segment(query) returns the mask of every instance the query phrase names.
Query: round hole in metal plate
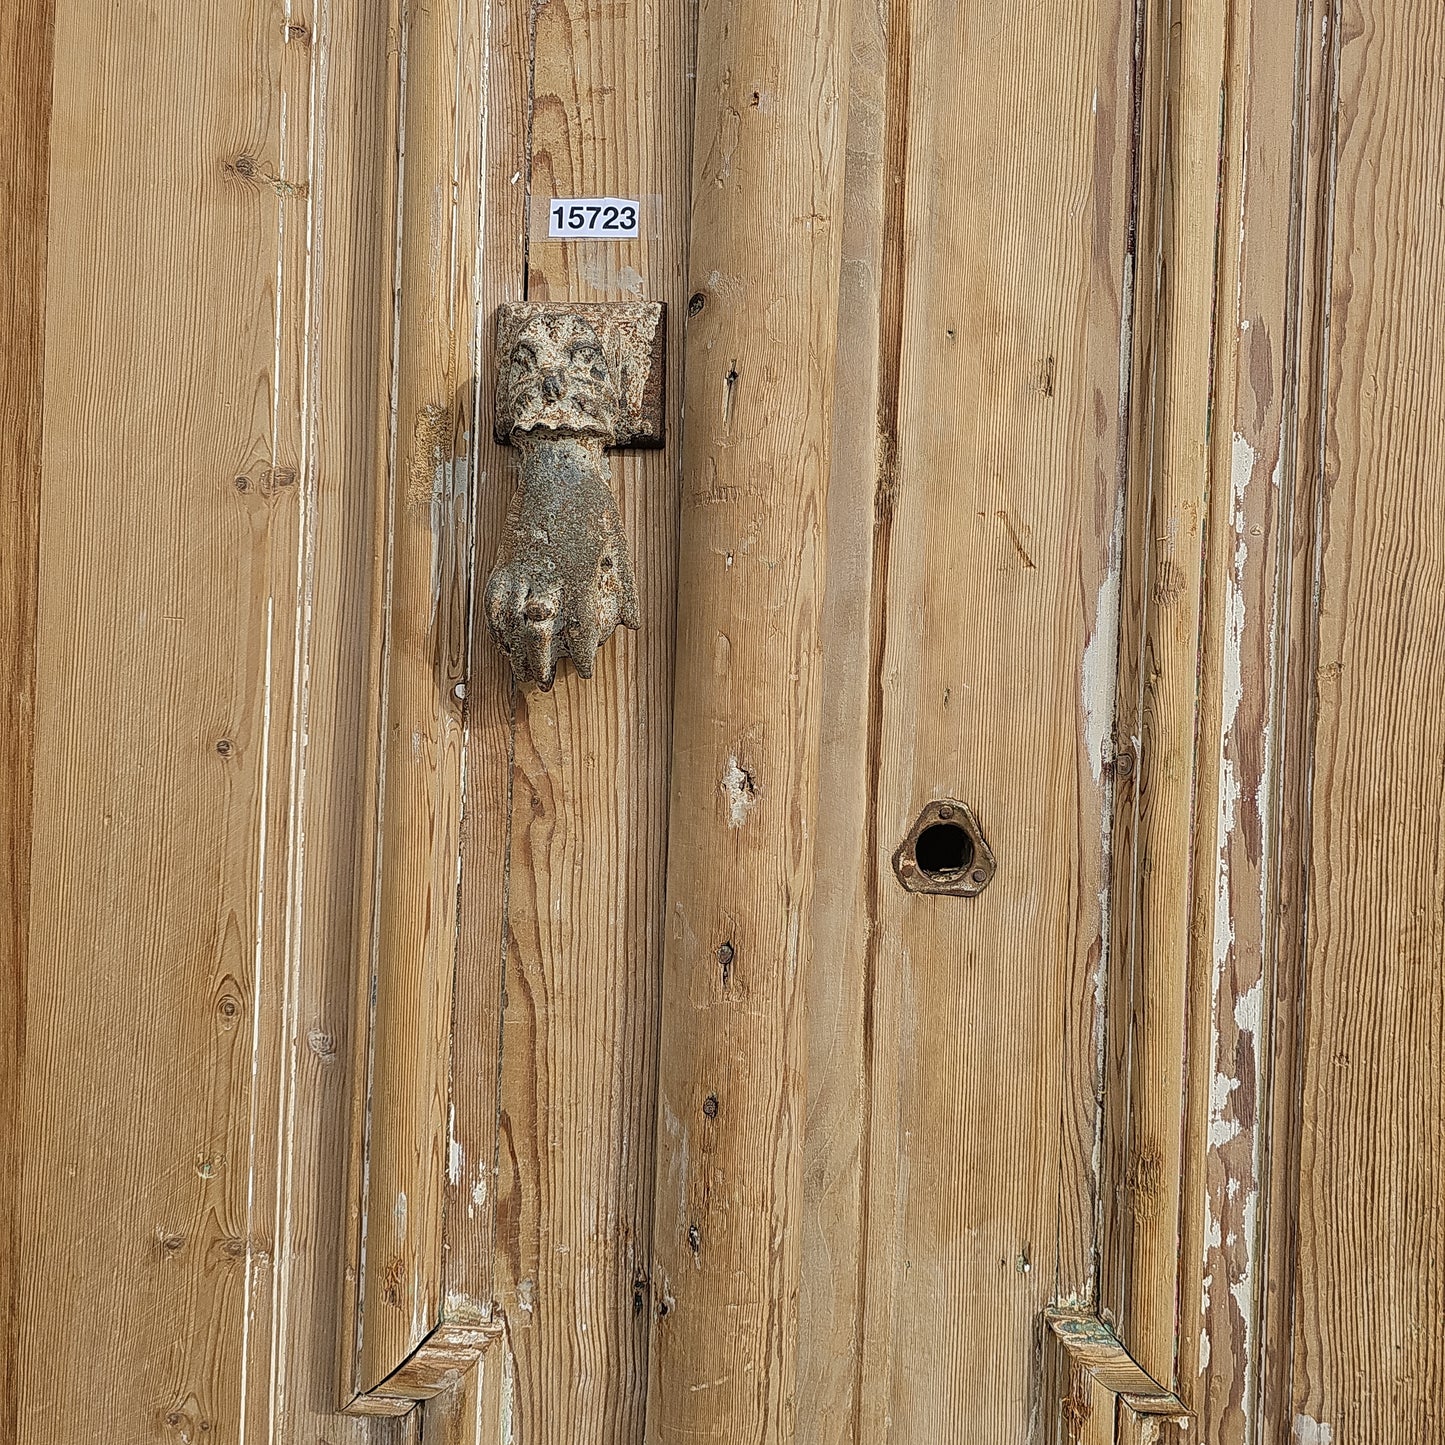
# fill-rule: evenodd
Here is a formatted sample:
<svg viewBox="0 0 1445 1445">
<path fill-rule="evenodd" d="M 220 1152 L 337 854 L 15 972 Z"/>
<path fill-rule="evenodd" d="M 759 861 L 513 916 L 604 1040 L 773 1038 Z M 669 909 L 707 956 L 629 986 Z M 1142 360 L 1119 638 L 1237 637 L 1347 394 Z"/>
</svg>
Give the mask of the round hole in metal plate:
<svg viewBox="0 0 1445 1445">
<path fill-rule="evenodd" d="M 974 843 L 967 830 L 956 822 L 939 821 L 926 826 L 917 837 L 914 847 L 914 855 L 919 869 L 929 877 L 943 879 L 965 871 L 972 866 L 975 855 Z"/>
<path fill-rule="evenodd" d="M 994 854 L 971 807 L 959 799 L 940 798 L 926 804 L 892 857 L 899 882 L 908 892 L 973 897 L 981 893 L 995 875 L 997 866 Z"/>
</svg>

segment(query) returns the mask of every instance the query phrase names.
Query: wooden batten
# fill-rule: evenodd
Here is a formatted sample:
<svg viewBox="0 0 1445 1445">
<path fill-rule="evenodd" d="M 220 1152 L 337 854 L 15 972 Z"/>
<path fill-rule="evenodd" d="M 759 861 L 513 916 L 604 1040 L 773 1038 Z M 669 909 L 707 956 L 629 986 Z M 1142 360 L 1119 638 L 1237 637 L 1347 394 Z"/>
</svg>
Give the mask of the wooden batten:
<svg viewBox="0 0 1445 1445">
<path fill-rule="evenodd" d="M 351 1409 L 366 1411 L 371 1393 L 384 1400 L 418 1394 L 411 1381 L 438 1349 L 444 1306 L 443 1213 L 448 1190 L 451 1045 L 463 770 L 463 708 L 466 689 L 478 318 L 473 296 L 479 222 L 475 157 L 484 81 L 470 54 L 485 6 L 459 0 L 435 8 L 393 7 L 388 101 L 394 145 L 378 204 L 395 214 L 395 272 L 382 278 L 388 300 L 376 345 L 390 350 L 389 386 L 377 400 L 383 416 L 374 525 L 372 726 L 366 795 L 372 814 L 367 825 L 358 970 L 348 1327 L 344 1333 L 343 1396 Z M 447 1345 L 449 1363 L 469 1347 Z"/>
<path fill-rule="evenodd" d="M 0 92 L 0 202 L 7 213 L 8 245 L 0 264 L 0 504 L 4 541 L 0 549 L 0 837 L 0 1121 L 0 1297 L 0 1422 L 17 1420 L 21 1237 L 20 1190 L 22 1155 L 19 1121 L 26 1050 L 25 997 L 28 967 L 36 645 L 45 320 L 46 246 L 54 16 L 52 3 L 8 8 L 0 17 L 0 52 L 8 81 Z"/>
<path fill-rule="evenodd" d="M 793 1437 L 805 1094 L 803 987 L 813 943 L 810 918 L 821 696 L 818 655 L 836 339 L 850 6 L 822 0 L 801 7 L 752 0 L 700 7 L 685 387 L 677 658 L 665 943 L 648 1412 L 649 1439 L 788 1440 Z"/>
<path fill-rule="evenodd" d="M 1205 583 L 1204 545 L 1209 475 L 1205 444 L 1215 296 L 1214 212 L 1220 155 L 1217 94 L 1225 40 L 1224 7 L 1159 1 L 1141 9 L 1135 174 L 1136 256 L 1127 497 L 1116 714 L 1112 936 L 1108 999 L 1100 1302 L 1139 1361 L 1160 1380 L 1173 1379 L 1181 1261 L 1178 1247 L 1188 974 L 1197 763 L 1195 744 Z"/>
</svg>

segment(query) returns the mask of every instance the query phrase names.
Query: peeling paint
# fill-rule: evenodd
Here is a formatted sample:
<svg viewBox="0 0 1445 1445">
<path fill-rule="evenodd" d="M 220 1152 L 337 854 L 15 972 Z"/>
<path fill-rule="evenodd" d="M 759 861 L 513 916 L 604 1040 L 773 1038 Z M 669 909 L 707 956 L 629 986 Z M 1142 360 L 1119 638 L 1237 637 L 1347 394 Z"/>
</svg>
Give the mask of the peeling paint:
<svg viewBox="0 0 1445 1445">
<path fill-rule="evenodd" d="M 463 1149 L 455 1136 L 455 1107 L 454 1103 L 449 1107 L 448 1128 L 448 1184 L 454 1188 L 458 1186 L 462 1177 L 464 1165 Z"/>
<path fill-rule="evenodd" d="M 729 755 L 721 783 L 721 790 L 728 804 L 728 821 L 731 828 L 740 828 L 758 802 L 756 785 L 753 775 L 740 765 L 736 752 Z"/>
<path fill-rule="evenodd" d="M 1329 1424 L 1318 1420 L 1306 1414 L 1297 1414 L 1293 1419 L 1292 1434 L 1296 1445 L 1332 1445 L 1334 1437 L 1334 1428 Z"/>
<path fill-rule="evenodd" d="M 1082 703 L 1085 721 L 1085 744 L 1093 781 L 1101 784 L 1106 755 L 1113 727 L 1117 684 L 1118 638 L 1120 595 L 1120 548 L 1111 541 L 1108 568 L 1096 595 L 1094 625 L 1084 651 L 1081 669 Z M 1116 506 L 1116 535 L 1122 527 L 1123 497 L 1121 491 Z"/>
<path fill-rule="evenodd" d="M 499 1394 L 499 1421 L 501 1445 L 512 1445 L 515 1440 L 515 1361 L 508 1337 L 504 1336 L 502 1358 L 502 1379 Z"/>
</svg>

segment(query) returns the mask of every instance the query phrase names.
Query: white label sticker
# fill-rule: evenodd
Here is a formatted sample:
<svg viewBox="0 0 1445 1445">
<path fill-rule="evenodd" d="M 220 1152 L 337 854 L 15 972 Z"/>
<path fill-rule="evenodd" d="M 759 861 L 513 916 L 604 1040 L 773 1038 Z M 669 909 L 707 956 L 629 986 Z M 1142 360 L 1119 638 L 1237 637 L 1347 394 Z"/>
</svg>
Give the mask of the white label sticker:
<svg viewBox="0 0 1445 1445">
<path fill-rule="evenodd" d="M 639 236 L 639 204 L 633 200 L 605 197 L 601 198 L 559 198 L 551 201 L 548 217 L 548 237 L 560 239 L 612 239 L 635 238 Z"/>
</svg>

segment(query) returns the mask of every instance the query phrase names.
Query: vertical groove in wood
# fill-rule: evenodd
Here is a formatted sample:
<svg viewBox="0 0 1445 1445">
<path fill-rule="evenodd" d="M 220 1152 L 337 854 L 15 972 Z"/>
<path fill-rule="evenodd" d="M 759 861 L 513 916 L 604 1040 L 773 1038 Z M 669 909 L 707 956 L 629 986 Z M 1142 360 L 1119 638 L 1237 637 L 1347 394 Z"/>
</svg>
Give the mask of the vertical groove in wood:
<svg viewBox="0 0 1445 1445">
<path fill-rule="evenodd" d="M 869 1126 L 866 1010 L 871 884 L 872 789 L 866 785 L 876 744 L 873 682 L 876 610 L 881 598 L 874 584 L 879 546 L 886 546 L 887 511 L 877 506 L 883 349 L 893 343 L 889 361 L 896 375 L 897 334 L 885 335 L 882 308 L 885 198 L 898 184 L 902 166 L 889 161 L 890 141 L 897 145 L 898 76 L 890 77 L 889 20 L 878 0 L 859 0 L 853 5 L 831 471 L 827 505 L 828 561 L 820 633 L 822 691 L 818 789 L 829 821 L 816 832 L 812 929 L 827 945 L 811 951 L 805 985 L 807 1028 L 807 1105 L 804 1147 L 797 1406 L 806 1437 L 820 1445 L 840 1445 L 854 1438 L 862 1385 L 863 1251 L 867 1214 L 865 1161 Z"/>
<path fill-rule="evenodd" d="M 531 10 L 525 153 L 513 195 L 525 188 L 531 232 L 525 243 L 527 297 L 553 301 L 662 300 L 669 306 L 666 445 L 658 451 L 611 450 L 608 462 L 640 588 L 642 630 L 617 632 L 604 646 L 590 681 L 565 668 L 551 693 L 513 689 L 504 957 L 495 1287 L 505 1329 L 516 1431 L 541 1445 L 641 1441 L 645 1408 L 651 1276 L 655 1091 L 672 716 L 682 339 L 688 308 L 683 259 L 687 232 L 693 6 L 686 0 L 643 6 L 555 0 Z M 547 241 L 547 211 L 554 196 L 627 196 L 640 202 L 642 234 L 633 241 Z M 515 452 L 503 447 L 487 480 L 493 506 L 504 506 L 515 478 Z M 492 567 L 502 517 L 495 511 L 478 553 L 483 575 Z"/>
<path fill-rule="evenodd" d="M 36 613 L 44 392 L 46 244 L 54 14 L 53 0 L 30 7 L 6 7 L 0 18 L 0 213 L 7 217 L 5 249 L 0 254 L 0 530 L 5 538 L 0 550 L 0 1046 L 0 1222 L 0 1431 L 18 1431 L 18 1364 L 22 1221 L 20 1213 L 21 1131 L 18 1125 L 25 1064 L 36 642 Z"/>
<path fill-rule="evenodd" d="M 485 88 L 477 139 L 480 164 L 475 201 L 480 209 L 480 249 L 476 261 L 478 303 L 474 352 L 476 404 L 471 652 L 465 713 L 465 788 L 459 885 L 458 951 L 452 1013 L 451 1115 L 445 1225 L 445 1309 L 452 1318 L 490 1318 L 496 1296 L 494 1239 L 498 1215 L 499 1083 L 512 799 L 513 709 L 509 663 L 490 638 L 479 601 L 507 511 L 514 478 L 510 449 L 495 442 L 491 423 L 496 367 L 494 342 L 497 305 L 524 299 L 527 149 L 530 102 L 530 14 L 527 7 L 482 1 L 464 67 L 475 67 Z"/>
<path fill-rule="evenodd" d="M 648 1436 L 663 1445 L 704 1432 L 723 1442 L 784 1442 L 795 1438 L 806 1026 L 803 991 L 815 942 L 810 925 L 820 714 L 818 644 L 837 322 L 850 13 L 832 0 L 797 7 L 752 1 L 700 7 L 695 118 L 689 322 L 686 341 L 684 466 L 677 658 L 661 1061 Z"/>
<path fill-rule="evenodd" d="M 1254 6 L 1226 16 L 1214 357 L 1209 440 L 1209 496 L 1198 735 L 1198 777 L 1189 990 L 1178 1379 L 1179 1394 L 1196 1410 L 1201 1442 L 1258 1441 L 1268 1261 L 1264 1233 L 1271 1091 L 1288 1086 L 1272 1057 L 1280 983 L 1292 970 L 1278 950 L 1280 849 L 1292 845 L 1281 835 L 1281 750 L 1285 743 L 1279 701 L 1291 650 L 1287 629 L 1292 543 L 1291 497 L 1295 483 L 1292 422 L 1299 270 L 1295 216 L 1300 161 L 1300 10 Z"/>
<path fill-rule="evenodd" d="M 402 1445 L 415 1437 L 416 1421 L 347 1419 L 337 1415 L 336 1360 L 351 1357 L 350 1318 L 338 1310 L 347 1258 L 347 1190 L 356 1016 L 352 1006 L 358 920 L 368 899 L 357 857 L 369 814 L 357 776 L 371 721 L 369 608 L 377 519 L 369 481 L 386 446 L 385 419 L 376 404 L 387 383 L 390 359 L 384 342 L 392 304 L 376 279 L 390 274 L 394 254 L 392 216 L 376 199 L 387 194 L 393 156 L 385 106 L 376 105 L 388 75 L 388 36 L 373 0 L 291 14 L 288 44 L 313 67 L 315 131 L 311 138 L 308 307 L 300 401 L 303 431 L 301 481 L 308 523 L 300 567 L 299 620 L 305 646 L 292 800 L 290 974 L 285 1092 L 277 1116 L 287 1159 L 287 1209 L 279 1236 L 286 1302 L 276 1371 L 266 1371 L 278 1396 L 277 1439 L 321 1437 L 338 1445 Z"/>
<path fill-rule="evenodd" d="M 1277 691 L 1279 843 L 1275 859 L 1274 1007 L 1270 1043 L 1271 1067 L 1262 1246 L 1266 1271 L 1260 1327 L 1261 1363 L 1260 1439 L 1267 1441 L 1294 1435 L 1293 1380 L 1301 1147 L 1306 1123 L 1300 1112 L 1301 1027 L 1306 996 L 1306 940 L 1310 903 L 1309 848 L 1319 635 L 1320 514 L 1326 480 L 1324 442 L 1329 380 L 1326 364 L 1333 230 L 1338 29 L 1333 24 L 1334 0 L 1310 0 L 1299 7 L 1301 46 L 1297 79 L 1292 215 L 1294 263 L 1298 269 L 1290 341 L 1294 362 L 1286 389 L 1287 447 L 1283 487 L 1280 649 L 1285 658 Z"/>
<path fill-rule="evenodd" d="M 485 83 L 476 42 L 487 12 L 482 0 L 456 0 L 430 9 L 399 0 L 393 23 L 397 186 L 395 287 L 387 449 L 381 460 L 377 520 L 375 732 L 370 776 L 375 802 L 369 933 L 363 935 L 359 1010 L 364 1020 L 357 1114 L 364 1152 L 356 1192 L 360 1327 L 353 1390 L 370 1391 L 402 1363 L 441 1320 L 444 1304 L 444 1210 L 453 1162 L 451 1123 L 451 1052 L 463 774 L 462 706 L 465 698 L 472 556 L 471 516 L 477 326 L 474 280 L 480 219 L 477 155 Z"/>
<path fill-rule="evenodd" d="M 1328 57 L 1328 234 L 1310 316 L 1324 323 L 1319 416 L 1315 654 L 1308 657 L 1315 709 L 1303 848 L 1309 889 L 1296 1056 L 1300 1116 L 1289 1426 L 1295 1440 L 1366 1440 L 1398 1445 L 1438 1435 L 1445 1389 L 1445 889 L 1445 468 L 1442 308 L 1445 116 L 1440 100 L 1445 18 L 1436 6 L 1412 13 L 1345 0 L 1318 17 L 1310 41 Z"/>
<path fill-rule="evenodd" d="M 1196 760 L 1195 739 L 1207 478 L 1206 455 L 1215 270 L 1215 218 L 1220 160 L 1219 95 L 1223 79 L 1224 15 L 1217 5 L 1188 6 L 1162 0 L 1144 9 L 1140 73 L 1137 256 L 1134 368 L 1115 760 L 1114 938 L 1109 999 L 1102 1301 L 1136 1360 L 1161 1383 L 1174 1380 L 1180 1270 L 1181 1151 Z"/>
</svg>

